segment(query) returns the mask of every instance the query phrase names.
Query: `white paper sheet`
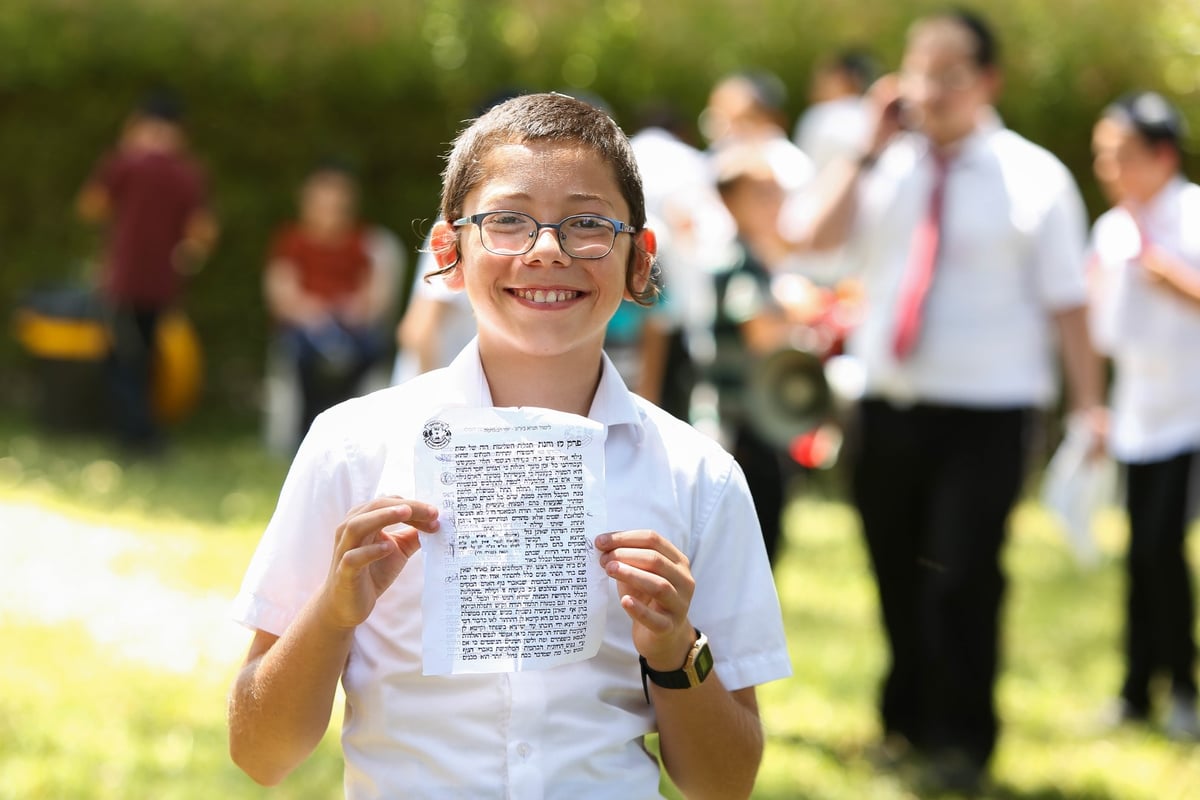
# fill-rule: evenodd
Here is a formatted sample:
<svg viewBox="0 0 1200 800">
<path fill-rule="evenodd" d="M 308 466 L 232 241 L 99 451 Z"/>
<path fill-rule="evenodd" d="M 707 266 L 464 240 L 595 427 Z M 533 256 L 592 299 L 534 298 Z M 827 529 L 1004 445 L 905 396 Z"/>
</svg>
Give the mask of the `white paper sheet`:
<svg viewBox="0 0 1200 800">
<path fill-rule="evenodd" d="M 1080 565 L 1087 567 L 1096 566 L 1100 561 L 1101 553 L 1093 534 L 1094 521 L 1098 511 L 1114 502 L 1116 475 L 1115 465 L 1108 456 L 1089 458 L 1089 452 L 1093 446 L 1093 435 L 1085 420 L 1072 417 L 1068 422 L 1064 438 L 1049 461 L 1044 475 L 1041 498 L 1043 503 L 1062 527 L 1073 554 Z"/>
<path fill-rule="evenodd" d="M 416 496 L 441 508 L 439 532 L 420 536 L 424 553 L 423 628 L 423 673 L 429 675 L 502 672 L 544 668 L 590 658 L 598 652 L 603 633 L 609 580 L 599 564 L 593 541 L 605 529 L 604 426 L 584 417 L 538 408 L 503 409 L 450 407 L 427 420 L 415 454 Z"/>
</svg>

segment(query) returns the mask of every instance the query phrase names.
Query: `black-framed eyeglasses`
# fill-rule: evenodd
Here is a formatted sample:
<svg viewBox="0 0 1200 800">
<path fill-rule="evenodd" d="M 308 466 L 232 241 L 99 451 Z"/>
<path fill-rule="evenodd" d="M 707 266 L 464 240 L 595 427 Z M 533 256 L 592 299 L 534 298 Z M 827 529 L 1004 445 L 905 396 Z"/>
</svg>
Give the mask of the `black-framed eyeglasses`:
<svg viewBox="0 0 1200 800">
<path fill-rule="evenodd" d="M 638 230 L 627 223 L 601 215 L 581 214 L 567 216 L 557 223 L 544 223 L 523 212 L 499 210 L 476 214 L 456 220 L 451 224 L 456 228 L 471 224 L 477 225 L 483 247 L 493 254 L 513 256 L 525 254 L 532 249 L 542 228 L 551 228 L 557 232 L 559 244 L 565 254 L 573 258 L 598 259 L 607 256 L 614 247 L 617 235 L 622 233 L 635 234 Z"/>
<path fill-rule="evenodd" d="M 970 87 L 979 79 L 979 69 L 968 64 L 957 64 L 939 72 L 929 73 L 910 71 L 902 71 L 899 75 L 899 81 L 901 88 L 910 92 L 914 91 L 935 89 L 942 92 L 957 93 Z"/>
</svg>

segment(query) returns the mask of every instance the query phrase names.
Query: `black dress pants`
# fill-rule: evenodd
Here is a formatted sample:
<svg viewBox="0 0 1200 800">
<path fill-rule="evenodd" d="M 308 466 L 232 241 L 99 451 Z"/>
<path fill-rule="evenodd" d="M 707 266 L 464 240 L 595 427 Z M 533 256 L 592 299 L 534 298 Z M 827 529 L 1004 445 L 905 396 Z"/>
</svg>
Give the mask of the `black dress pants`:
<svg viewBox="0 0 1200 800">
<path fill-rule="evenodd" d="M 1126 677 L 1121 696 L 1141 715 L 1150 711 L 1150 680 L 1161 671 L 1170 676 L 1172 692 L 1187 700 L 1196 698 L 1193 590 L 1184 547 L 1187 525 L 1187 506 L 1190 471 L 1197 455 L 1191 451 L 1157 462 L 1125 464 L 1130 535 L 1127 563 Z"/>
<path fill-rule="evenodd" d="M 774 568 L 780 555 L 783 541 L 782 517 L 785 504 L 785 480 L 782 454 L 776 448 L 761 437 L 748 425 L 741 425 L 736 428 L 733 454 L 745 476 L 755 507 L 769 561 Z"/>
<path fill-rule="evenodd" d="M 853 486 L 876 581 L 891 662 L 882 688 L 881 709 L 884 729 L 904 735 L 917 747 L 928 751 L 957 750 L 982 767 L 994 749 L 998 728 L 993 692 L 999 657 L 999 615 L 1005 583 L 999 560 L 1009 517 L 1023 481 L 1032 408 L 978 409 L 920 404 L 898 408 L 885 401 L 868 399 L 861 403 Z"/>
</svg>

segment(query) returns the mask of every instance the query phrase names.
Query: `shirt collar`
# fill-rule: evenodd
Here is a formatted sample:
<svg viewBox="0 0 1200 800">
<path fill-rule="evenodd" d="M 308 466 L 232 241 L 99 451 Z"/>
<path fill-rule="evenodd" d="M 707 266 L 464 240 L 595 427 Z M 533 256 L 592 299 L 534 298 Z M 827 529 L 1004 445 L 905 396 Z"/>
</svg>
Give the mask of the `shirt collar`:
<svg viewBox="0 0 1200 800">
<path fill-rule="evenodd" d="M 1175 207 L 1177 195 L 1184 187 L 1186 183 L 1182 176 L 1177 174 L 1170 179 L 1157 194 L 1152 197 L 1140 210 L 1139 216 L 1148 221 L 1161 218 Z"/>
<path fill-rule="evenodd" d="M 601 423 L 610 428 L 617 425 L 630 425 L 636 441 L 640 442 L 644 434 L 644 416 L 614 365 L 606 354 L 602 354 L 602 368 L 601 377 L 588 414 L 589 418 Z"/>
<path fill-rule="evenodd" d="M 640 442 L 644 432 L 644 416 L 607 354 L 602 354 L 602 365 L 601 376 L 588 414 L 589 418 L 606 426 L 632 425 L 635 439 Z M 493 401 L 479 355 L 478 340 L 476 336 L 446 368 L 451 378 L 450 385 L 452 396 L 447 399 L 447 403 L 483 407 L 493 406 Z"/>
<path fill-rule="evenodd" d="M 959 166 L 968 164 L 977 156 L 986 151 L 986 142 L 994 135 L 1004 129 L 1003 121 L 994 108 L 989 106 L 981 110 L 976 127 L 946 150 L 946 156 L 950 164 Z M 915 151 L 918 159 L 933 158 L 933 149 L 928 138 L 919 134 L 915 139 Z"/>
<path fill-rule="evenodd" d="M 448 404 L 459 404 L 480 407 L 489 407 L 493 405 L 490 391 L 479 356 L 478 340 L 476 336 L 466 345 L 447 367 L 450 378 L 451 397 L 447 398 Z"/>
</svg>

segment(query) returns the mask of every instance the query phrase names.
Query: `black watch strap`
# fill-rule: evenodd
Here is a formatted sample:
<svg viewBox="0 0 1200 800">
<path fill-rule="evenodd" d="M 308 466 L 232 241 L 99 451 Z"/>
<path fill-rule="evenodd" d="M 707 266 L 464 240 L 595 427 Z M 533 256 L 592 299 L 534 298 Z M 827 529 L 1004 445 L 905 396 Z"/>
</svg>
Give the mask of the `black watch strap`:
<svg viewBox="0 0 1200 800">
<path fill-rule="evenodd" d="M 701 684 L 712 670 L 713 660 L 706 636 L 696 628 L 696 640 L 683 665 L 680 669 L 669 671 L 658 671 L 651 668 L 644 657 L 639 656 L 644 694 L 649 703 L 648 680 L 661 687 L 672 689 L 686 689 Z"/>
</svg>

